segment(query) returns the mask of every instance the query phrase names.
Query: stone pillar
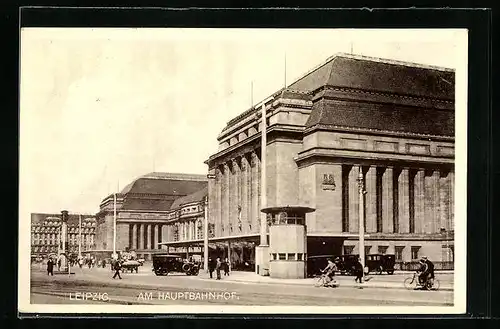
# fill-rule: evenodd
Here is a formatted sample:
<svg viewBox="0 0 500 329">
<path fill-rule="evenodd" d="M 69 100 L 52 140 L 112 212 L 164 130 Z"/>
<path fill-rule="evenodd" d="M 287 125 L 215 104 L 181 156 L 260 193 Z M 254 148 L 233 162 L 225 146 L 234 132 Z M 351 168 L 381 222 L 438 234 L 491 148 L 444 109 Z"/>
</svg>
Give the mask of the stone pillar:
<svg viewBox="0 0 500 329">
<path fill-rule="evenodd" d="M 152 249 L 158 249 L 159 237 L 159 225 L 155 224 L 154 227 L 154 236 L 153 245 Z"/>
<path fill-rule="evenodd" d="M 434 233 L 438 231 L 439 223 L 439 175 L 440 177 L 439 171 L 434 170 L 425 175 L 425 216 L 424 233 Z"/>
<path fill-rule="evenodd" d="M 425 220 L 424 218 L 425 214 L 425 193 L 424 195 L 425 187 L 425 172 L 423 169 L 419 169 L 416 173 L 414 179 L 414 215 L 415 233 L 425 233 Z"/>
<path fill-rule="evenodd" d="M 454 191 L 455 183 L 455 176 L 453 171 L 450 171 L 448 175 L 449 179 L 449 224 L 450 230 L 454 231 L 454 211 L 455 213 L 454 203 L 455 189 Z"/>
<path fill-rule="evenodd" d="M 251 162 L 252 166 L 251 171 L 251 180 L 252 184 L 251 189 L 252 190 L 251 197 L 251 221 L 254 231 L 257 232 L 259 227 L 260 227 L 259 223 L 260 219 L 260 212 L 258 208 L 259 200 L 258 186 L 259 176 L 258 162 L 259 162 L 258 158 L 255 152 L 251 152 Z"/>
<path fill-rule="evenodd" d="M 399 233 L 409 233 L 410 210 L 409 205 L 410 205 L 409 194 L 409 168 L 403 168 L 398 178 L 398 209 Z"/>
<path fill-rule="evenodd" d="M 138 224 L 133 224 L 132 227 L 132 249 L 135 250 L 138 248 L 137 243 L 137 228 Z"/>
<path fill-rule="evenodd" d="M 222 196 L 223 178 L 223 174 L 219 166 L 218 168 L 217 166 L 216 173 L 216 215 L 214 219 L 213 218 L 214 228 L 214 233 L 216 236 L 220 236 L 222 214 L 223 208 Z"/>
<path fill-rule="evenodd" d="M 231 243 L 232 242 L 228 241 L 227 246 L 228 250 L 227 257 L 230 263 L 231 262 L 232 264 L 231 255 Z"/>
<path fill-rule="evenodd" d="M 234 170 L 234 159 L 233 159 L 231 160 L 230 161 L 230 165 L 228 165 L 229 170 L 228 175 L 229 173 L 228 180 L 228 214 L 227 219 L 225 223 L 226 227 L 225 230 L 226 236 L 228 235 L 232 235 L 230 228 L 234 218 L 235 200 L 234 196 L 235 188 L 234 179 L 235 175 Z"/>
<path fill-rule="evenodd" d="M 357 180 L 358 176 L 358 167 L 353 165 L 350 169 L 348 179 L 348 186 L 349 192 L 348 190 L 349 204 L 348 208 L 349 210 L 349 232 L 354 233 L 359 232 L 359 203 L 358 184 Z"/>
<path fill-rule="evenodd" d="M 440 223 L 440 228 L 442 227 L 447 231 L 451 230 L 449 224 L 449 173 L 441 173 L 439 180 L 439 197 L 440 211 L 439 215 Z"/>
<path fill-rule="evenodd" d="M 233 190 L 233 204 L 232 211 L 233 209 L 231 220 L 233 231 L 230 235 L 235 235 L 239 234 L 238 231 L 238 207 L 241 206 L 240 195 L 240 177 L 241 171 L 237 160 L 233 158 L 232 162 L 233 172 L 233 182 L 232 180 L 233 187 L 232 192 Z"/>
<path fill-rule="evenodd" d="M 222 206 L 223 210 L 223 216 L 221 220 L 221 229 L 223 228 L 224 229 L 222 233 L 223 236 L 227 236 L 228 234 L 227 230 L 227 226 L 229 222 L 230 212 L 230 171 L 229 167 L 227 163 L 224 163 L 224 175 L 223 202 Z"/>
<path fill-rule="evenodd" d="M 387 167 L 384 172 L 382 178 L 382 233 L 393 233 L 393 180 L 393 167 Z"/>
<path fill-rule="evenodd" d="M 365 176 L 366 204 L 366 233 L 375 233 L 377 230 L 377 203 L 376 172 L 376 166 L 370 166 Z"/>
<path fill-rule="evenodd" d="M 248 208 L 249 202 L 248 204 L 249 199 L 248 178 L 249 177 L 248 172 L 248 163 L 247 158 L 244 154 L 241 159 L 242 183 L 241 186 L 241 215 L 242 233 L 248 233 L 247 225 L 248 223 L 248 212 L 249 206 Z"/>
<path fill-rule="evenodd" d="M 146 249 L 152 249 L 151 246 L 151 224 L 147 224 L 147 244 Z"/>
<path fill-rule="evenodd" d="M 138 249 L 141 250 L 145 249 L 144 246 L 144 224 L 138 224 L 139 226 L 139 242 Z"/>
</svg>

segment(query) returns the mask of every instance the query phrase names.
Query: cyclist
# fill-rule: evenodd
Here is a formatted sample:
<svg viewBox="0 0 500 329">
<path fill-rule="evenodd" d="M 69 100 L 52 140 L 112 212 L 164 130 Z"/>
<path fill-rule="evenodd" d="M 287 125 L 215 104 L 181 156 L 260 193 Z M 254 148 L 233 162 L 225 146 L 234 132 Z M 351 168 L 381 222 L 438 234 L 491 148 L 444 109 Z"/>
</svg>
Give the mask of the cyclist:
<svg viewBox="0 0 500 329">
<path fill-rule="evenodd" d="M 328 264 L 324 270 L 322 270 L 322 273 L 325 273 L 329 280 L 327 283 L 327 284 L 334 283 L 334 280 L 335 272 L 337 269 L 336 265 L 335 264 L 332 260 L 333 259 L 328 259 Z"/>
<path fill-rule="evenodd" d="M 429 260 L 427 256 L 424 256 L 422 257 L 424 261 L 428 267 L 428 272 L 429 276 L 428 279 L 434 279 L 434 264 Z"/>
<path fill-rule="evenodd" d="M 422 257 L 419 261 L 420 265 L 420 267 L 417 271 L 418 275 L 419 283 L 421 286 L 425 286 L 426 281 L 427 283 L 428 270 L 428 266 Z"/>
</svg>

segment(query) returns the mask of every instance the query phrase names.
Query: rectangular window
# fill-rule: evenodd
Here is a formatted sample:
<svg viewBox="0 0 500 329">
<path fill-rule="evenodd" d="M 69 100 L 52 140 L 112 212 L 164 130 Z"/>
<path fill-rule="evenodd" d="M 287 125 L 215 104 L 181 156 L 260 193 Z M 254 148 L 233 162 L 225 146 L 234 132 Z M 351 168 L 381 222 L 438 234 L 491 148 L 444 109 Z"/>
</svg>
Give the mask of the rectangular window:
<svg viewBox="0 0 500 329">
<path fill-rule="evenodd" d="M 366 246 L 364 247 L 365 251 L 365 255 L 369 255 L 370 254 L 371 246 Z"/>
<path fill-rule="evenodd" d="M 378 249 L 378 253 L 381 254 L 386 254 L 387 252 L 388 246 L 379 246 Z"/>
<path fill-rule="evenodd" d="M 417 260 L 419 257 L 419 251 L 421 247 L 419 246 L 412 246 L 411 249 L 411 259 L 413 260 Z"/>
<path fill-rule="evenodd" d="M 395 246 L 395 260 L 398 261 L 402 261 L 403 259 L 403 253 L 404 247 L 402 246 Z"/>
<path fill-rule="evenodd" d="M 286 260 L 286 254 L 284 253 L 279 253 L 278 256 L 279 256 L 279 260 Z"/>
<path fill-rule="evenodd" d="M 303 259 L 303 254 L 302 253 L 298 253 L 297 256 L 297 260 L 302 261 Z"/>
<path fill-rule="evenodd" d="M 353 253 L 354 247 L 355 246 L 344 246 L 344 253 L 345 255 L 349 255 Z"/>
<path fill-rule="evenodd" d="M 288 260 L 295 260 L 295 255 L 297 254 L 293 253 L 288 253 Z"/>
</svg>

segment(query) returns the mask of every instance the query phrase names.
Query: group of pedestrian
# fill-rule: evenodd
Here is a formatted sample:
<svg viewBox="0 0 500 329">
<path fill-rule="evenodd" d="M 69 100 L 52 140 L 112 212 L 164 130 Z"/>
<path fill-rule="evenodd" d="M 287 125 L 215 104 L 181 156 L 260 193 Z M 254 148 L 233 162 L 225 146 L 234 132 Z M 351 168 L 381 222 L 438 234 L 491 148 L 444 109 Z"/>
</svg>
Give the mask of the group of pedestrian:
<svg viewBox="0 0 500 329">
<path fill-rule="evenodd" d="M 227 258 L 226 257 L 224 261 L 221 261 L 220 257 L 217 257 L 215 261 L 211 258 L 208 259 L 208 268 L 210 276 L 210 278 L 213 278 L 213 273 L 215 270 L 216 274 L 216 278 L 217 280 L 221 280 L 221 271 L 224 271 L 224 276 L 229 276 L 230 270 L 231 265 L 229 259 Z"/>
</svg>

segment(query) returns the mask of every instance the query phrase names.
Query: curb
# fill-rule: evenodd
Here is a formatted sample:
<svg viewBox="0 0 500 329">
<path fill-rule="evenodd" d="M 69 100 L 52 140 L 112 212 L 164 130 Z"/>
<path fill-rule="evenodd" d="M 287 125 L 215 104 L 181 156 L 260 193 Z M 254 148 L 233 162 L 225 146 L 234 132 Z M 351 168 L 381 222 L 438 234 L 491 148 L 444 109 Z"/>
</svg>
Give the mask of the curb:
<svg viewBox="0 0 500 329">
<path fill-rule="evenodd" d="M 222 283 L 223 281 L 230 282 L 239 283 L 264 284 L 285 285 L 289 285 L 310 286 L 308 287 L 314 286 L 309 283 L 293 283 L 266 281 L 253 281 L 233 279 L 227 279 L 225 280 L 221 280 Z M 366 288 L 376 288 L 389 289 L 393 289 L 408 290 L 402 286 L 401 287 L 397 286 L 393 286 L 375 285 L 370 284 L 368 285 L 365 284 L 361 287 Z M 358 285 L 350 284 L 346 284 L 339 281 L 339 286 L 346 287 L 358 288 Z M 442 287 L 437 291 L 453 291 L 453 288 L 449 287 Z M 207 278 L 198 278 L 202 280 L 209 281 L 214 280 Z"/>
</svg>

